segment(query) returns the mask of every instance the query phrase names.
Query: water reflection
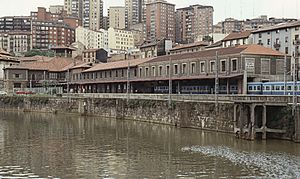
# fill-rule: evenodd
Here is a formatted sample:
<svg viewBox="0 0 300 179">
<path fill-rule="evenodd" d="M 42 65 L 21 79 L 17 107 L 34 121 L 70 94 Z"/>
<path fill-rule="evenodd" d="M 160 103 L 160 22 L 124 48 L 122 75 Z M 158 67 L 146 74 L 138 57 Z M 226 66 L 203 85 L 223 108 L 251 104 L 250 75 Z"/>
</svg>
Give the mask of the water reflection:
<svg viewBox="0 0 300 179">
<path fill-rule="evenodd" d="M 253 142 L 238 140 L 227 134 L 219 134 L 189 129 L 179 129 L 167 126 L 128 121 L 123 121 L 111 119 L 89 118 L 73 115 L 57 115 L 42 113 L 28 113 L 6 112 L 2 111 L 0 115 L 0 166 L 15 166 L 26 167 L 38 175 L 45 177 L 51 176 L 63 178 L 169 178 L 182 178 L 193 177 L 216 178 L 225 177 L 229 178 L 244 177 L 278 177 L 282 176 L 293 177 L 298 176 L 299 168 L 300 145 L 285 141 L 278 141 L 272 140 L 265 142 L 259 141 Z M 289 171 L 275 172 L 267 170 L 271 162 L 284 161 L 284 165 L 290 165 Z M 282 165 L 277 165 L 280 171 Z"/>
</svg>

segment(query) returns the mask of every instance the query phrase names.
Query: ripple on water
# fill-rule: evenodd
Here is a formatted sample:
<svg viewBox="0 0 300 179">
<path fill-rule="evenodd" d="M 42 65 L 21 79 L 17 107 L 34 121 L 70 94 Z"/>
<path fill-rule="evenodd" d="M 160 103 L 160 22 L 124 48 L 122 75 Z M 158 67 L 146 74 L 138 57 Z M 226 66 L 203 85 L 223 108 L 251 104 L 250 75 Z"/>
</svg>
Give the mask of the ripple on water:
<svg viewBox="0 0 300 179">
<path fill-rule="evenodd" d="M 44 177 L 40 177 L 40 176 L 33 173 L 32 173 L 30 169 L 26 169 L 19 166 L 0 166 L 0 179 L 29 179 L 33 178 L 46 179 L 60 179 L 58 178 L 53 178 L 52 176 Z"/>
<path fill-rule="evenodd" d="M 264 175 L 268 178 L 289 178 L 293 179 L 296 178 L 300 178 L 300 157 L 279 153 L 266 153 L 250 152 L 242 151 L 244 152 L 234 151 L 233 149 L 223 146 L 194 146 L 190 147 L 186 147 L 182 148 L 182 151 L 187 151 L 201 153 L 208 156 L 217 157 L 221 157 L 231 161 L 232 162 L 239 165 L 242 165 L 250 169 L 254 167 L 258 167 L 264 171 Z"/>
</svg>

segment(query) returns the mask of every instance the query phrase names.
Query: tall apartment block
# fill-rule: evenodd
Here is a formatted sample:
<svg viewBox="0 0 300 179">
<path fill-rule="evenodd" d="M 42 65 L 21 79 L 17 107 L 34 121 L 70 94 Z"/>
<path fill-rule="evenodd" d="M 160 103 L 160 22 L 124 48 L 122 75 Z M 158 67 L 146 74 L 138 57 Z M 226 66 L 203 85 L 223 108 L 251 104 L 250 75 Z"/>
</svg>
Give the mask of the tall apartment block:
<svg viewBox="0 0 300 179">
<path fill-rule="evenodd" d="M 126 28 L 131 29 L 134 25 L 142 23 L 145 23 L 146 19 L 146 0 L 125 0 L 125 8 L 126 24 Z"/>
<path fill-rule="evenodd" d="M 93 30 L 98 30 L 103 27 L 103 1 L 101 0 L 65 0 L 64 7 L 67 13 L 68 14 L 79 18 L 82 19 L 82 26 Z"/>
<path fill-rule="evenodd" d="M 146 30 L 147 40 L 153 40 L 168 39 L 173 41 L 174 43 L 175 39 L 175 5 L 167 2 L 168 1 L 162 0 L 159 0 L 155 1 L 151 1 L 146 4 Z"/>
<path fill-rule="evenodd" d="M 214 10 L 212 6 L 193 5 L 188 7 L 177 9 L 176 14 L 176 42 L 181 43 L 192 43 L 196 41 L 200 41 L 203 37 L 208 35 L 212 33 L 213 31 L 213 14 Z"/>
<path fill-rule="evenodd" d="M 119 6 L 112 6 L 114 7 L 110 7 L 108 10 L 109 23 L 109 27 L 120 29 L 124 29 L 125 27 L 125 7 Z"/>
</svg>

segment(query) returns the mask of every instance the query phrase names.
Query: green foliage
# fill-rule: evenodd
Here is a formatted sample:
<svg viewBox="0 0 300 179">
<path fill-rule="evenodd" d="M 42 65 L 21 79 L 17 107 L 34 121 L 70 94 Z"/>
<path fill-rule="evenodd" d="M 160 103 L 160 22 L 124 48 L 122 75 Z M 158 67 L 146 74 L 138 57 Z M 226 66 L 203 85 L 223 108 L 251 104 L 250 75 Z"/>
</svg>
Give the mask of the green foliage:
<svg viewBox="0 0 300 179">
<path fill-rule="evenodd" d="M 53 57 L 54 57 L 54 53 L 51 51 L 43 51 L 38 49 L 34 49 L 25 53 L 25 57 L 42 56 Z"/>
</svg>

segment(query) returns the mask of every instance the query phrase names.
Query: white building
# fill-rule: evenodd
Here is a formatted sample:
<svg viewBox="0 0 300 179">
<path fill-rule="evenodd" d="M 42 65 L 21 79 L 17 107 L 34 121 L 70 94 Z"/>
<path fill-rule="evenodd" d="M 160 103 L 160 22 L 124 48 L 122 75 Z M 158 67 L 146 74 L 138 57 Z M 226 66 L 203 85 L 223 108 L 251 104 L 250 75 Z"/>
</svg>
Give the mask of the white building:
<svg viewBox="0 0 300 179">
<path fill-rule="evenodd" d="M 98 48 L 108 49 L 108 35 L 107 31 L 102 29 L 98 31 L 90 30 L 82 27 L 78 27 L 77 29 L 76 27 L 76 42 L 78 42 L 82 43 L 85 47 L 87 49 L 100 49 Z"/>
</svg>

